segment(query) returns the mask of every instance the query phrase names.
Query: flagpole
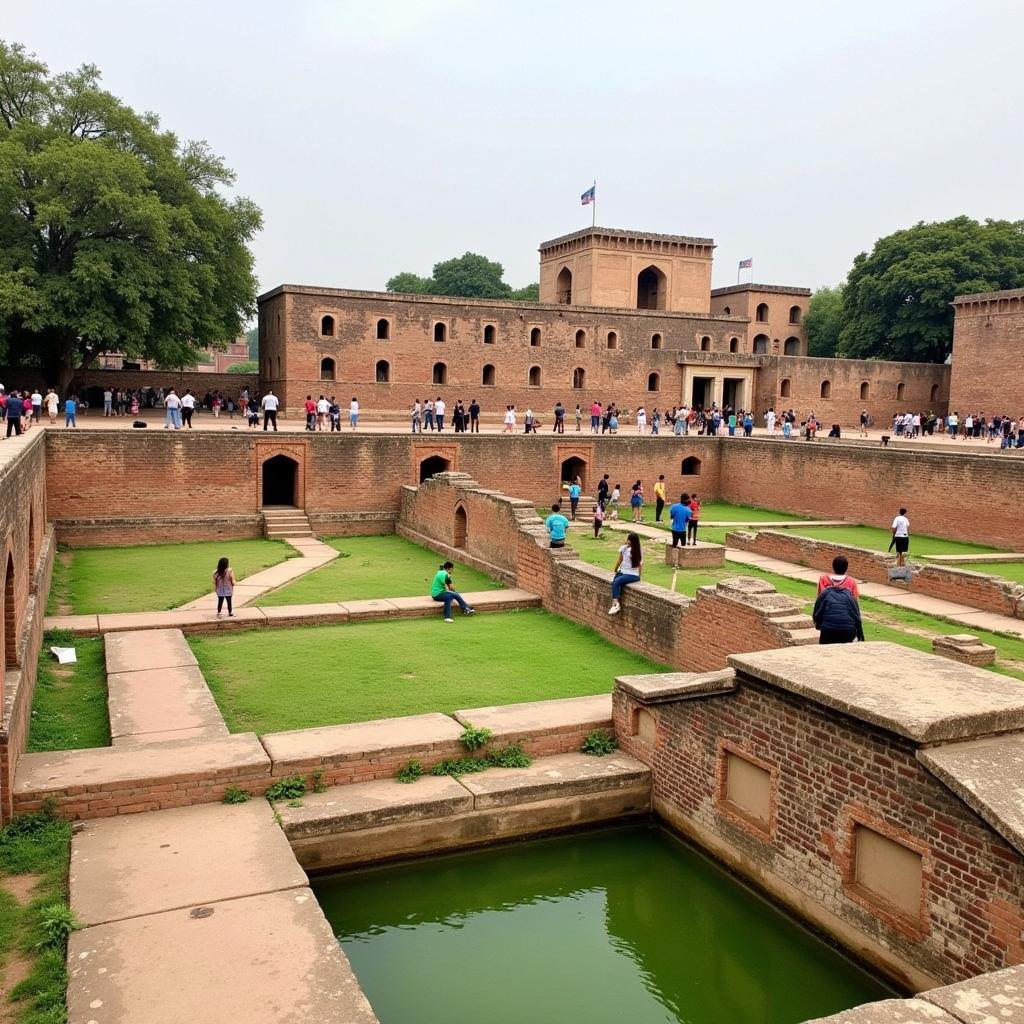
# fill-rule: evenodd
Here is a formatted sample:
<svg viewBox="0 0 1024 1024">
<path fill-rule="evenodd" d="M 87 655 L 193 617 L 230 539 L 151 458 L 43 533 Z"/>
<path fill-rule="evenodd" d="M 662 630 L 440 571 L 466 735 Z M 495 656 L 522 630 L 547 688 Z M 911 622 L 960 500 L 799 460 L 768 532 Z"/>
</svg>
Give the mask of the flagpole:
<svg viewBox="0 0 1024 1024">
<path fill-rule="evenodd" d="M 592 209 L 592 228 L 596 227 L 596 180 L 595 178 L 592 186 L 594 190 L 593 194 Z"/>
</svg>

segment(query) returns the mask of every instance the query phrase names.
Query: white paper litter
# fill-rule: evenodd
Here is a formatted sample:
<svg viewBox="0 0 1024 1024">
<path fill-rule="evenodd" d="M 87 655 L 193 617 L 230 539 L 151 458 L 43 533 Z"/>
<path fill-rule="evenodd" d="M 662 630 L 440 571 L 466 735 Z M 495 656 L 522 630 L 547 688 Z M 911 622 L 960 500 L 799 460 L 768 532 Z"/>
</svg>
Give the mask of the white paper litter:
<svg viewBox="0 0 1024 1024">
<path fill-rule="evenodd" d="M 60 664 L 70 664 L 78 662 L 75 648 L 63 647 L 57 647 L 55 646 L 50 648 L 51 653 L 55 656 Z"/>
</svg>

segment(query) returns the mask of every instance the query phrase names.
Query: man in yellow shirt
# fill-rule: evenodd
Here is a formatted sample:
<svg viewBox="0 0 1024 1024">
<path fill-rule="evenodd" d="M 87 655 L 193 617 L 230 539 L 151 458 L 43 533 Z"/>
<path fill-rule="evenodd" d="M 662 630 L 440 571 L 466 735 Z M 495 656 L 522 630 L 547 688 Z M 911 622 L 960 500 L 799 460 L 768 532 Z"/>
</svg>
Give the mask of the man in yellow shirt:
<svg viewBox="0 0 1024 1024">
<path fill-rule="evenodd" d="M 660 523 L 665 506 L 666 489 L 665 484 L 665 478 L 663 474 L 658 476 L 658 480 L 655 485 L 654 490 L 656 500 L 655 521 Z"/>
</svg>

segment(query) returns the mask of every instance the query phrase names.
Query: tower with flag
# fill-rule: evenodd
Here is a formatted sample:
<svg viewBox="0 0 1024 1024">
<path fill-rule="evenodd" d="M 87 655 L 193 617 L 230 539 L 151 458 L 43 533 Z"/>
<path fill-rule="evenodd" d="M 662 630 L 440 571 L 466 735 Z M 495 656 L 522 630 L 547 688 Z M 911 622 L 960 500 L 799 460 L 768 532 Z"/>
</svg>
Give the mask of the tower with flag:
<svg viewBox="0 0 1024 1024">
<path fill-rule="evenodd" d="M 591 187 L 582 193 L 581 198 L 581 206 L 592 205 L 592 226 L 596 225 L 596 178 Z"/>
</svg>

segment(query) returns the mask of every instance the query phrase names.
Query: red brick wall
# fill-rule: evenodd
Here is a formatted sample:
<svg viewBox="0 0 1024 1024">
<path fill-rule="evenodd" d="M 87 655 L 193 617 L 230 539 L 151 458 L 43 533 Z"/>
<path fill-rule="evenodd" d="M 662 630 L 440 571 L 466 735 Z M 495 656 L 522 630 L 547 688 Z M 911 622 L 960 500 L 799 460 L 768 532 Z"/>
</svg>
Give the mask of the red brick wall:
<svg viewBox="0 0 1024 1024">
<path fill-rule="evenodd" d="M 726 696 L 648 706 L 658 725 L 655 746 L 631 735 L 635 701 L 618 690 L 614 698 L 615 728 L 622 749 L 652 767 L 655 809 L 746 876 L 833 933 L 845 929 L 844 943 L 916 991 L 930 980 L 944 984 L 1020 961 L 1021 895 L 1024 871 L 1020 856 L 918 763 L 910 743 L 744 677 L 737 692 Z M 915 924 L 872 904 L 856 892 L 849 876 L 853 826 L 858 821 L 912 841 L 924 854 L 923 920 Z M 744 825 L 719 804 L 717 783 L 724 744 L 751 757 L 775 772 L 771 834 Z"/>
<path fill-rule="evenodd" d="M 716 495 L 724 500 L 797 512 L 821 518 L 842 518 L 888 528 L 900 506 L 907 506 L 914 533 L 992 544 L 1016 550 L 1020 543 L 1020 510 L 1017 496 L 1024 488 L 1024 461 L 1011 457 L 943 453 L 903 448 L 893 450 L 841 444 L 824 440 L 779 442 L 756 438 L 739 441 L 722 439 L 720 488 Z"/>
<path fill-rule="evenodd" d="M 1024 375 L 1021 370 L 1024 353 L 1024 289 L 957 298 L 955 310 L 950 408 L 959 412 L 961 419 L 968 414 L 1021 416 L 1024 412 Z"/>
</svg>

